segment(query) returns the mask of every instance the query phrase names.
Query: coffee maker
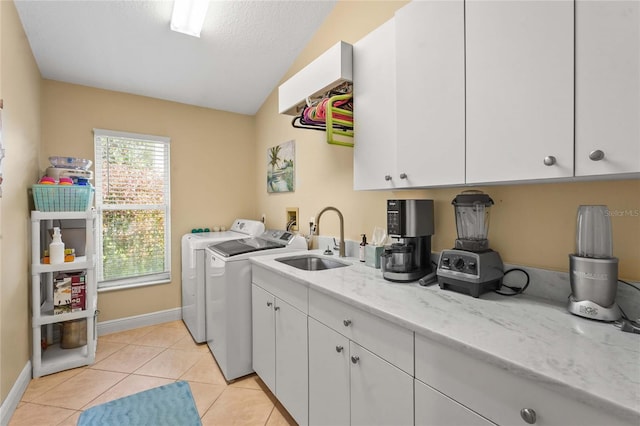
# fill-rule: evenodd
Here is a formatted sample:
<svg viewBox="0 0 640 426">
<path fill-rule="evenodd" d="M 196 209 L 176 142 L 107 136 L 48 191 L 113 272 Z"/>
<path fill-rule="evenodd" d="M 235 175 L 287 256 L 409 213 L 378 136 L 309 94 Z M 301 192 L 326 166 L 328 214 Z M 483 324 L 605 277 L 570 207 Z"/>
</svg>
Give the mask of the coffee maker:
<svg viewBox="0 0 640 426">
<path fill-rule="evenodd" d="M 455 248 L 441 252 L 437 270 L 437 279 L 441 289 L 447 289 L 467 293 L 477 298 L 481 294 L 487 291 L 496 290 L 501 287 L 504 274 L 504 267 L 499 253 L 490 249 L 488 240 L 489 216 L 489 209 L 495 203 L 488 195 L 480 191 L 470 190 L 457 195 L 452 202 L 454 206 L 458 238 L 455 241 Z"/>
<path fill-rule="evenodd" d="M 572 293 L 569 298 L 568 311 L 573 314 L 584 317 L 602 321 L 615 321 L 621 318 L 621 310 L 615 302 L 617 292 L 618 270 L 618 259 L 612 256 L 613 250 L 610 217 L 607 207 L 603 205 L 583 205 L 578 208 L 576 238 L 576 253 L 569 255 L 570 261 L 570 284 Z"/>
<path fill-rule="evenodd" d="M 387 234 L 398 241 L 386 246 L 381 257 L 381 266 L 383 277 L 387 280 L 395 282 L 406 282 L 417 281 L 432 272 L 431 259 L 431 237 L 434 233 L 434 207 L 433 200 L 415 199 L 407 200 L 387 200 Z"/>
</svg>

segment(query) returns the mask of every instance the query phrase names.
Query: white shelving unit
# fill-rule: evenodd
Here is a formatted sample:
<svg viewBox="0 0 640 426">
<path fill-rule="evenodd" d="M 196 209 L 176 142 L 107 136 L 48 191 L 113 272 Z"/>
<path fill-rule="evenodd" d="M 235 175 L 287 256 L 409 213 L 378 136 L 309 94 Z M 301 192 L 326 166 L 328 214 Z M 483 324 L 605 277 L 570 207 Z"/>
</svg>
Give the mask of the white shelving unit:
<svg viewBox="0 0 640 426">
<path fill-rule="evenodd" d="M 96 344 L 97 290 L 95 267 L 95 224 L 96 214 L 94 210 L 78 212 L 45 212 L 31 211 L 32 261 L 31 265 L 32 301 L 32 365 L 34 378 L 64 370 L 92 364 L 95 360 Z M 85 221 L 85 256 L 78 257 L 72 262 L 56 265 L 42 264 L 42 256 L 48 242 L 47 231 L 58 225 L 59 220 L 62 224 L 68 220 Z M 85 270 L 85 310 L 54 315 L 53 302 L 53 276 L 59 272 Z M 71 349 L 63 349 L 58 342 L 54 342 L 54 324 L 78 319 L 86 319 L 86 345 Z M 46 349 L 43 348 L 42 342 L 46 342 Z"/>
</svg>

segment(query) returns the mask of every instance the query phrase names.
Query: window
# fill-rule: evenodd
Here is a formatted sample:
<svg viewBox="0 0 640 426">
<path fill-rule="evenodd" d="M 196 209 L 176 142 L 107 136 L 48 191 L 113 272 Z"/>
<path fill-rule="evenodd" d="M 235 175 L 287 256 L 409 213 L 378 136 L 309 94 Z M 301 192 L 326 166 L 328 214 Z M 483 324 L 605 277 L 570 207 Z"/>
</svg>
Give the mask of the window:
<svg viewBox="0 0 640 426">
<path fill-rule="evenodd" d="M 109 289 L 160 283 L 170 281 L 170 184 L 169 161 L 169 138 L 94 129 L 95 167 L 95 196 L 98 215 L 97 250 L 98 289 Z"/>
</svg>

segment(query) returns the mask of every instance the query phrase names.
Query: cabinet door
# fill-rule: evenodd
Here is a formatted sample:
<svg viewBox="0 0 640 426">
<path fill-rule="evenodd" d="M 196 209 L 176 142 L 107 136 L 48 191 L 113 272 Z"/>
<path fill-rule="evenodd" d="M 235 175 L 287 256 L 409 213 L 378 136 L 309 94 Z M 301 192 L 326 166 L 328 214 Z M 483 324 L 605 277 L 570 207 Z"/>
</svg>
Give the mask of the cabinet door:
<svg viewBox="0 0 640 426">
<path fill-rule="evenodd" d="M 464 425 L 471 426 L 489 426 L 494 424 L 450 398 L 418 380 L 415 380 L 415 426 L 425 425 L 454 426 Z"/>
<path fill-rule="evenodd" d="M 357 105 L 354 110 L 354 189 L 359 190 L 393 188 L 397 179 L 395 175 L 396 125 L 395 64 L 395 22 L 391 19 L 353 45 L 353 83 L 354 100 Z"/>
<path fill-rule="evenodd" d="M 459 184 L 465 183 L 465 166 L 464 17 L 464 0 L 440 1 L 428 0 L 419 2 L 412 2 L 397 11 L 395 16 L 396 24 L 397 148 L 397 173 L 406 175 L 405 179 L 396 180 L 397 186 L 408 187 Z"/>
<path fill-rule="evenodd" d="M 296 421 L 299 424 L 308 424 L 308 363 L 307 340 L 307 315 L 280 299 L 276 299 L 275 313 L 276 370 L 276 395 L 278 399 Z"/>
<path fill-rule="evenodd" d="M 468 183 L 526 180 L 567 177 L 573 176 L 573 126 L 574 94 L 573 90 L 574 20 L 573 1 L 565 0 L 545 1 L 500 1 L 466 0 L 466 82 L 467 104 L 466 179 Z"/>
<path fill-rule="evenodd" d="M 349 371 L 350 366 L 349 355 L 349 340 L 340 334 L 309 317 L 309 425 L 347 425 L 350 421 Z"/>
<path fill-rule="evenodd" d="M 577 0 L 576 5 L 576 111 L 575 174 L 580 176 L 640 172 L 640 1 L 607 1 Z"/>
<path fill-rule="evenodd" d="M 413 378 L 401 370 L 374 354 L 351 341 L 350 344 L 351 368 L 350 372 L 351 390 L 351 425 L 412 425 L 414 420 Z"/>
<path fill-rule="evenodd" d="M 276 352 L 275 347 L 275 312 L 274 314 L 275 299 L 272 295 L 253 283 L 252 288 L 252 355 L 253 369 L 274 394 L 276 390 L 275 371 L 276 366 L 275 361 Z"/>
</svg>

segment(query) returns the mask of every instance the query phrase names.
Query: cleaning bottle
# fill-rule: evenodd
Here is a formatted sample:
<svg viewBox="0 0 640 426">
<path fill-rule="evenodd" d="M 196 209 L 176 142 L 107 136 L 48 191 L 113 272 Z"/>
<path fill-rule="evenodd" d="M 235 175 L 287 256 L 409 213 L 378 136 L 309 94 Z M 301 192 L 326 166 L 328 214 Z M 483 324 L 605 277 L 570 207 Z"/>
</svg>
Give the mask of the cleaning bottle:
<svg viewBox="0 0 640 426">
<path fill-rule="evenodd" d="M 52 241 L 49 246 L 50 264 L 63 264 L 65 255 L 65 246 L 61 238 L 60 227 L 54 227 L 54 231 Z"/>
<path fill-rule="evenodd" d="M 360 244 L 359 251 L 359 258 L 360 262 L 365 262 L 365 246 L 367 245 L 366 236 L 365 234 L 362 234 L 362 240 Z"/>
</svg>

